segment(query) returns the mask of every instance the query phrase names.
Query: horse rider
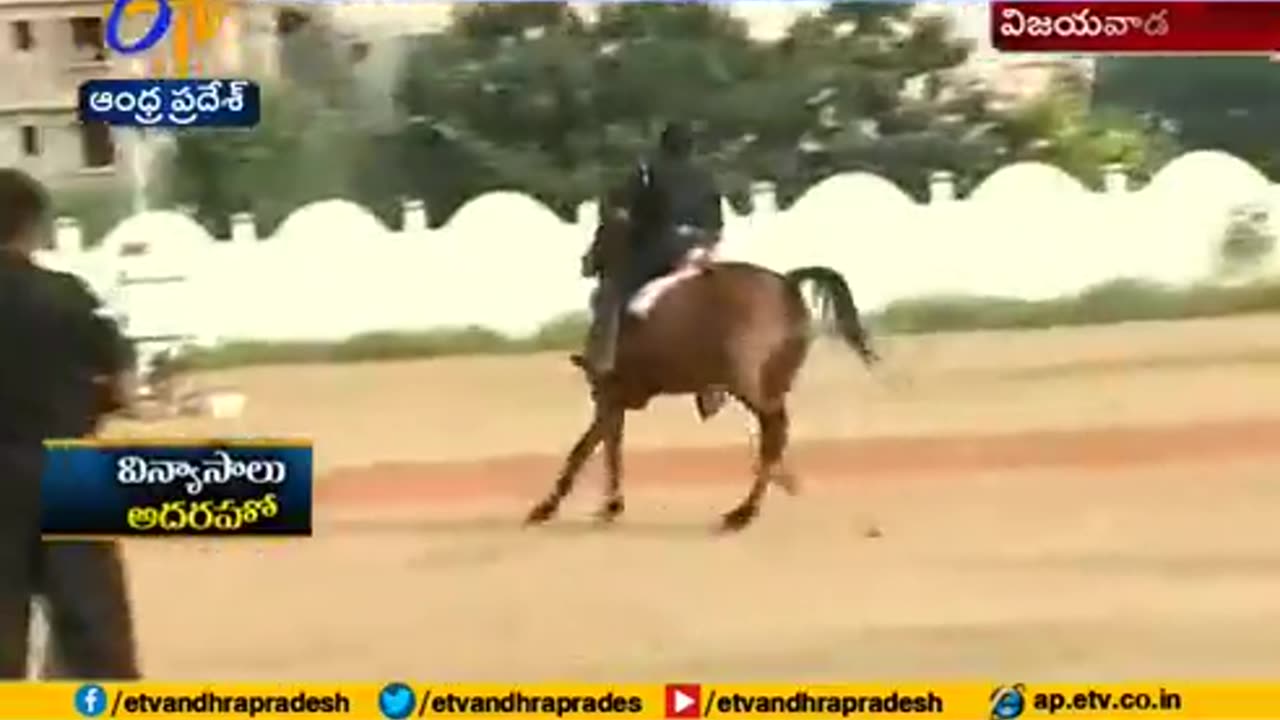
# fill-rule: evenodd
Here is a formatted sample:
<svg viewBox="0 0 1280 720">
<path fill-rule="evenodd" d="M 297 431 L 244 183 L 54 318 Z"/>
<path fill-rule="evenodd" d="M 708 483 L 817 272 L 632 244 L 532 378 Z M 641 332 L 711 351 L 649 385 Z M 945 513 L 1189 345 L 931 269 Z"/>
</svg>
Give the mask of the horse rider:
<svg viewBox="0 0 1280 720">
<path fill-rule="evenodd" d="M 38 596 L 45 600 L 59 674 L 76 679 L 135 679 L 139 675 L 131 613 L 122 561 L 114 541 L 43 541 L 39 532 L 39 500 L 45 439 L 91 436 L 104 414 L 122 404 L 132 384 L 132 350 L 84 283 L 74 276 L 41 268 L 31 260 L 50 232 L 50 201 L 45 187 L 27 175 L 14 169 L 0 169 L 0 506 L 0 681 L 27 677 L 31 601 Z"/>
<path fill-rule="evenodd" d="M 712 251 L 720 239 L 723 227 L 722 196 L 711 174 L 695 161 L 693 133 L 687 124 L 671 121 L 662 131 L 657 150 L 651 158 L 639 164 L 627 185 L 625 202 L 630 218 L 627 249 L 618 267 L 603 276 L 592 299 L 592 319 L 584 354 L 574 356 L 574 361 L 596 377 L 608 376 L 614 369 L 617 339 L 623 308 L 633 295 L 648 282 L 690 265 L 704 265 L 710 262 Z"/>
</svg>

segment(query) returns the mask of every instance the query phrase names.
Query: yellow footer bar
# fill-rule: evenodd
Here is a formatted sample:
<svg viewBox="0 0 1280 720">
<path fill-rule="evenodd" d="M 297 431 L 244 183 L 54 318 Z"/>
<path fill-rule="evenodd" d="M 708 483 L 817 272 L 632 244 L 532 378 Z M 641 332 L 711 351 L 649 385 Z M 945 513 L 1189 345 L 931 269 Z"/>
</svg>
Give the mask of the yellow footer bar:
<svg viewBox="0 0 1280 720">
<path fill-rule="evenodd" d="M 1280 683 L 1155 682 L 1136 684 L 937 683 L 813 684 L 787 683 L 765 684 L 447 684 L 418 681 L 382 683 L 0 683 L 0 720 L 65 720 L 77 718 L 248 718 L 269 719 L 328 717 L 399 720 L 446 717 L 610 718 L 861 717 L 898 715 L 975 720 L 1016 720 L 1020 718 L 1201 718 L 1207 720 L 1280 719 Z"/>
</svg>

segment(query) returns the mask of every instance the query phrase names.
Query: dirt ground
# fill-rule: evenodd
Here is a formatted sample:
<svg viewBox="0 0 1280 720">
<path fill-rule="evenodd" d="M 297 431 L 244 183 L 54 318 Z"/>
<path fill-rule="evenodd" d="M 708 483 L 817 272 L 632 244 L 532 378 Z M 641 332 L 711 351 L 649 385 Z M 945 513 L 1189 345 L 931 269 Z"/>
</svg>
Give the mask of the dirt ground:
<svg viewBox="0 0 1280 720">
<path fill-rule="evenodd" d="M 396 676 L 461 680 L 851 679 L 905 676 L 1036 679 L 1273 675 L 1280 662 L 1280 406 L 1280 316 L 1221 321 L 885 339 L 886 368 L 871 376 L 843 348 L 820 346 L 793 397 L 794 465 L 805 485 L 801 496 L 770 495 L 758 525 L 738 536 L 712 536 L 711 522 L 745 493 L 751 451 L 745 417 L 735 411 L 700 426 L 688 400 L 668 400 L 633 418 L 628 430 L 628 516 L 608 530 L 586 520 L 600 496 L 599 468 L 593 463 L 559 522 L 523 530 L 519 517 L 547 488 L 561 454 L 584 424 L 588 407 L 573 370 L 561 356 L 454 359 L 408 363 L 249 369 L 202 377 L 202 384 L 233 386 L 249 395 L 243 419 L 112 428 L 118 434 L 303 436 L 314 438 L 319 465 L 317 534 L 303 541 L 135 542 L 128 546 L 146 672 L 171 679 L 375 679 Z"/>
</svg>

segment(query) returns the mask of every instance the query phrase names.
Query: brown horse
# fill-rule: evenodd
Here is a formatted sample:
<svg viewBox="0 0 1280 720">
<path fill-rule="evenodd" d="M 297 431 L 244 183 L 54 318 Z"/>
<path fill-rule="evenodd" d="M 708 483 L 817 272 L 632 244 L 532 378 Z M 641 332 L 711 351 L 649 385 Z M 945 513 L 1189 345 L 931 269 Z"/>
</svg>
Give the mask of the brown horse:
<svg viewBox="0 0 1280 720">
<path fill-rule="evenodd" d="M 569 453 L 550 494 L 531 510 L 526 522 L 542 523 L 555 515 L 588 457 L 603 442 L 608 478 L 606 501 L 596 515 L 602 522 L 616 519 L 623 511 L 621 452 L 626 411 L 643 409 L 655 396 L 728 392 L 756 417 L 760 431 L 757 466 L 749 495 L 722 518 L 723 529 L 744 529 L 756 516 L 768 483 L 775 482 L 794 494 L 794 479 L 784 470 L 783 457 L 788 440 L 789 417 L 786 399 L 812 344 L 812 318 L 800 288 L 809 283 L 815 287 L 825 312 L 832 313 L 841 338 L 871 367 L 877 360 L 846 282 L 840 274 L 827 267 L 807 267 L 781 274 L 745 262 L 718 262 L 666 291 L 641 319 L 628 314 L 620 328 L 614 372 L 602 378 L 586 373 L 595 405 L 594 418 Z M 629 235 L 629 219 L 623 210 L 604 212 L 593 244 L 583 261 L 583 273 L 609 275 Z M 716 409 L 707 412 L 699 403 L 704 419 Z"/>
</svg>

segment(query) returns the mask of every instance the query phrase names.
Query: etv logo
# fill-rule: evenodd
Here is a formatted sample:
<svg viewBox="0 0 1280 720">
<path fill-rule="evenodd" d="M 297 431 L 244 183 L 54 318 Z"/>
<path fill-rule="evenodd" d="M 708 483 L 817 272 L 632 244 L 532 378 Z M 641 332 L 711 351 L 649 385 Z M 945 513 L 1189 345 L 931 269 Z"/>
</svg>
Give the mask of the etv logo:
<svg viewBox="0 0 1280 720">
<path fill-rule="evenodd" d="M 172 47 L 169 70 L 174 77 L 188 76 L 193 67 L 192 54 L 194 50 L 215 38 L 228 9 L 227 0 L 114 0 L 109 10 L 104 30 L 104 40 L 109 49 L 120 55 L 135 55 L 144 53 L 158 45 L 172 28 Z M 144 14 L 154 14 L 151 26 L 141 37 L 130 43 L 123 38 L 122 28 L 125 18 Z M 163 74 L 165 64 L 162 57 L 152 61 L 152 74 Z"/>
</svg>

